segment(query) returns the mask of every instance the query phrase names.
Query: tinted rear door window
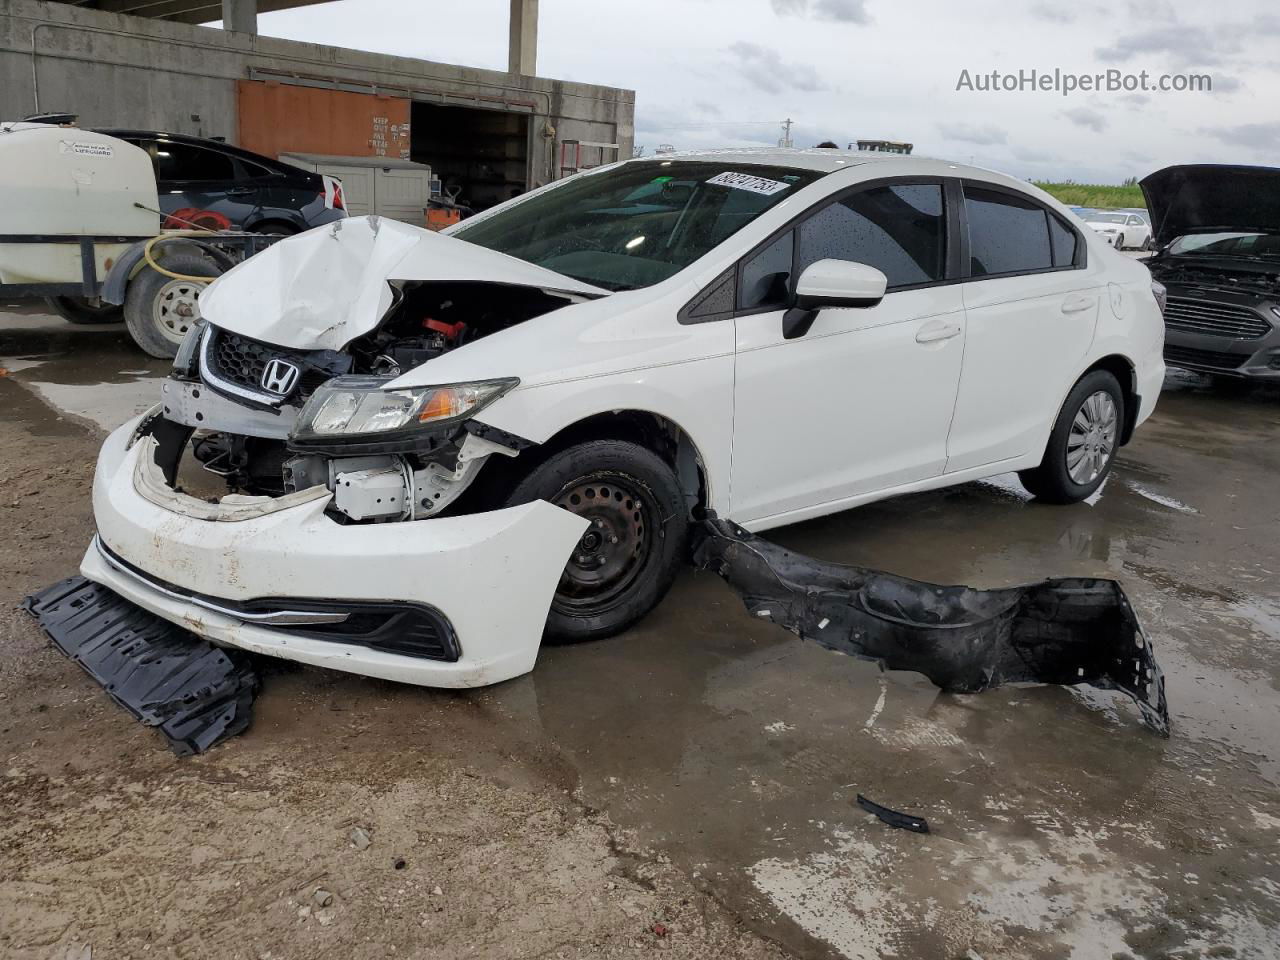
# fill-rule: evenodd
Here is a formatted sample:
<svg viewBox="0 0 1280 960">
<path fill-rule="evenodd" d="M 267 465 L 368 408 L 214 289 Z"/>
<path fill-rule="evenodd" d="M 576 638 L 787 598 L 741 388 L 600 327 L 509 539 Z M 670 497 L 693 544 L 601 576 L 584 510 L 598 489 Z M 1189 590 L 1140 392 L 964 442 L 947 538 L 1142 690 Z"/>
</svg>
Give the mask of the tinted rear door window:
<svg viewBox="0 0 1280 960">
<path fill-rule="evenodd" d="M 1055 216 L 1050 215 L 1049 222 L 1053 246 L 1053 266 L 1058 267 L 1069 267 L 1074 264 L 1076 255 L 1077 236 L 1070 228 Z"/>
<path fill-rule="evenodd" d="M 991 191 L 966 185 L 964 192 L 970 243 L 971 270 L 972 276 L 1025 272 L 1052 268 L 1055 264 L 1049 234 L 1049 216 L 1045 209 L 1032 201 L 1001 192 Z"/>
<path fill-rule="evenodd" d="M 275 175 L 276 172 L 261 164 L 241 158 L 239 162 L 247 177 L 254 178 L 261 178 Z"/>
<path fill-rule="evenodd" d="M 816 261 L 829 258 L 864 263 L 883 271 L 891 288 L 942 280 L 945 273 L 945 212 L 942 186 L 938 184 L 898 184 L 865 189 L 820 210 L 803 223 L 799 230 L 799 271 Z"/>
</svg>

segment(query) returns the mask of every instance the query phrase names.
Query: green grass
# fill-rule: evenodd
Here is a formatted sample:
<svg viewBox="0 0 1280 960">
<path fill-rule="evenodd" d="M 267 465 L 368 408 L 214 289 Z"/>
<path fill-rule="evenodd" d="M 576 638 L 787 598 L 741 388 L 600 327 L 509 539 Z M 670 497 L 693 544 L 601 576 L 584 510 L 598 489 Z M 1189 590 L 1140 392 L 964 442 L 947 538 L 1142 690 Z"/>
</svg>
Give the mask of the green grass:
<svg viewBox="0 0 1280 960">
<path fill-rule="evenodd" d="M 1128 207 L 1145 208 L 1145 202 L 1140 187 L 1133 185 L 1102 185 L 1037 182 L 1036 185 L 1066 205 L 1096 208 L 1123 208 Z"/>
</svg>

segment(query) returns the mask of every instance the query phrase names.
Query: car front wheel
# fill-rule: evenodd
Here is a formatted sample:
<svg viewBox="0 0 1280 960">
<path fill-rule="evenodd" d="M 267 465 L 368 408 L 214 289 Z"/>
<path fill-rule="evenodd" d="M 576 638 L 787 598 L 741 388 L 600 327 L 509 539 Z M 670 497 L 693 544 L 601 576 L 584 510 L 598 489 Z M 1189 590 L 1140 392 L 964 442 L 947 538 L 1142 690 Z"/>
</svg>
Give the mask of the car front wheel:
<svg viewBox="0 0 1280 960">
<path fill-rule="evenodd" d="M 1063 504 L 1079 502 L 1093 494 L 1104 482 L 1111 468 L 1119 445 L 1120 433 L 1125 414 L 1123 393 L 1116 378 L 1106 370 L 1095 370 L 1081 379 L 1068 395 L 1052 430 L 1043 460 L 1038 467 L 1020 472 L 1019 479 L 1029 492 L 1045 502 Z"/>
<path fill-rule="evenodd" d="M 541 499 L 587 520 L 589 524 L 569 557 L 552 602 L 546 628 L 546 638 L 564 643 L 604 638 L 624 630 L 647 614 L 665 595 L 676 575 L 688 536 L 688 510 L 674 472 L 658 455 L 636 444 L 615 440 L 593 440 L 563 450 L 533 468 L 506 497 L 506 507 Z"/>
</svg>

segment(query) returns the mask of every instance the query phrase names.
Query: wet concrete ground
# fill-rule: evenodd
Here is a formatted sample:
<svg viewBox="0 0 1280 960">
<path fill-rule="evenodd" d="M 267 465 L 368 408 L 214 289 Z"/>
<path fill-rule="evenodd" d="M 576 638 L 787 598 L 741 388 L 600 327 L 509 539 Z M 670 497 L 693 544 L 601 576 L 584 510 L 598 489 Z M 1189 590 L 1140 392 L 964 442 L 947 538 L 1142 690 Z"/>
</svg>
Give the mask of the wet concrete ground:
<svg viewBox="0 0 1280 960">
<path fill-rule="evenodd" d="M 893 673 L 828 652 L 750 617 L 716 577 L 688 572 L 656 612 L 627 635 L 591 645 L 547 649 L 529 677 L 473 693 L 443 694 L 304 669 L 269 677 L 250 733 L 226 750 L 261 750 L 265 740 L 307 730 L 320 738 L 358 731 L 361 751 L 401 746 L 405 718 L 431 716 L 462 702 L 474 709 L 453 748 L 507 776 L 537 781 L 533 768 L 550 751 L 567 763 L 582 799 L 666 854 L 706 892 L 797 956 L 868 958 L 1163 958 L 1280 956 L 1280 550 L 1280 392 L 1263 388 L 1229 389 L 1175 370 L 1159 405 L 1092 504 L 1058 508 L 1030 502 L 1013 477 L 896 499 L 768 534 L 794 550 L 928 580 L 992 587 L 1053 576 L 1102 576 L 1120 579 L 1153 640 L 1167 679 L 1174 733 L 1168 742 L 1151 735 L 1123 697 L 1087 688 L 1021 687 L 974 696 L 943 695 L 916 675 Z M 31 394 L 6 410 L 56 431 L 61 416 L 108 426 L 145 405 L 164 366 L 129 347 L 120 328 L 79 328 L 34 313 L 0 313 L 0 367 Z M 928 836 L 891 830 L 853 805 L 856 792 L 930 819 Z"/>
</svg>

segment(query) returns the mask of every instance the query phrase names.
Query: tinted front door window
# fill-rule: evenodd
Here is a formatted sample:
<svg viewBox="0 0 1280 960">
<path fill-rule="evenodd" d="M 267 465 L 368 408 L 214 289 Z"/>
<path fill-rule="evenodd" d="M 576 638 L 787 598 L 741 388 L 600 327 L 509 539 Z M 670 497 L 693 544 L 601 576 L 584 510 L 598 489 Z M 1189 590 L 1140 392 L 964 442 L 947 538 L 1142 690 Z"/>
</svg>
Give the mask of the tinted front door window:
<svg viewBox="0 0 1280 960">
<path fill-rule="evenodd" d="M 234 179 L 235 171 L 231 158 L 215 151 L 189 145 L 159 141 L 155 145 L 156 151 L 153 156 L 158 180 L 168 182 L 178 181 L 195 182 L 222 182 Z"/>
<path fill-rule="evenodd" d="M 904 184 L 867 189 L 819 210 L 799 228 L 799 270 L 818 260 L 830 258 L 865 263 L 885 273 L 890 288 L 941 280 L 945 273 L 945 219 L 942 187 L 938 184 Z"/>
</svg>

